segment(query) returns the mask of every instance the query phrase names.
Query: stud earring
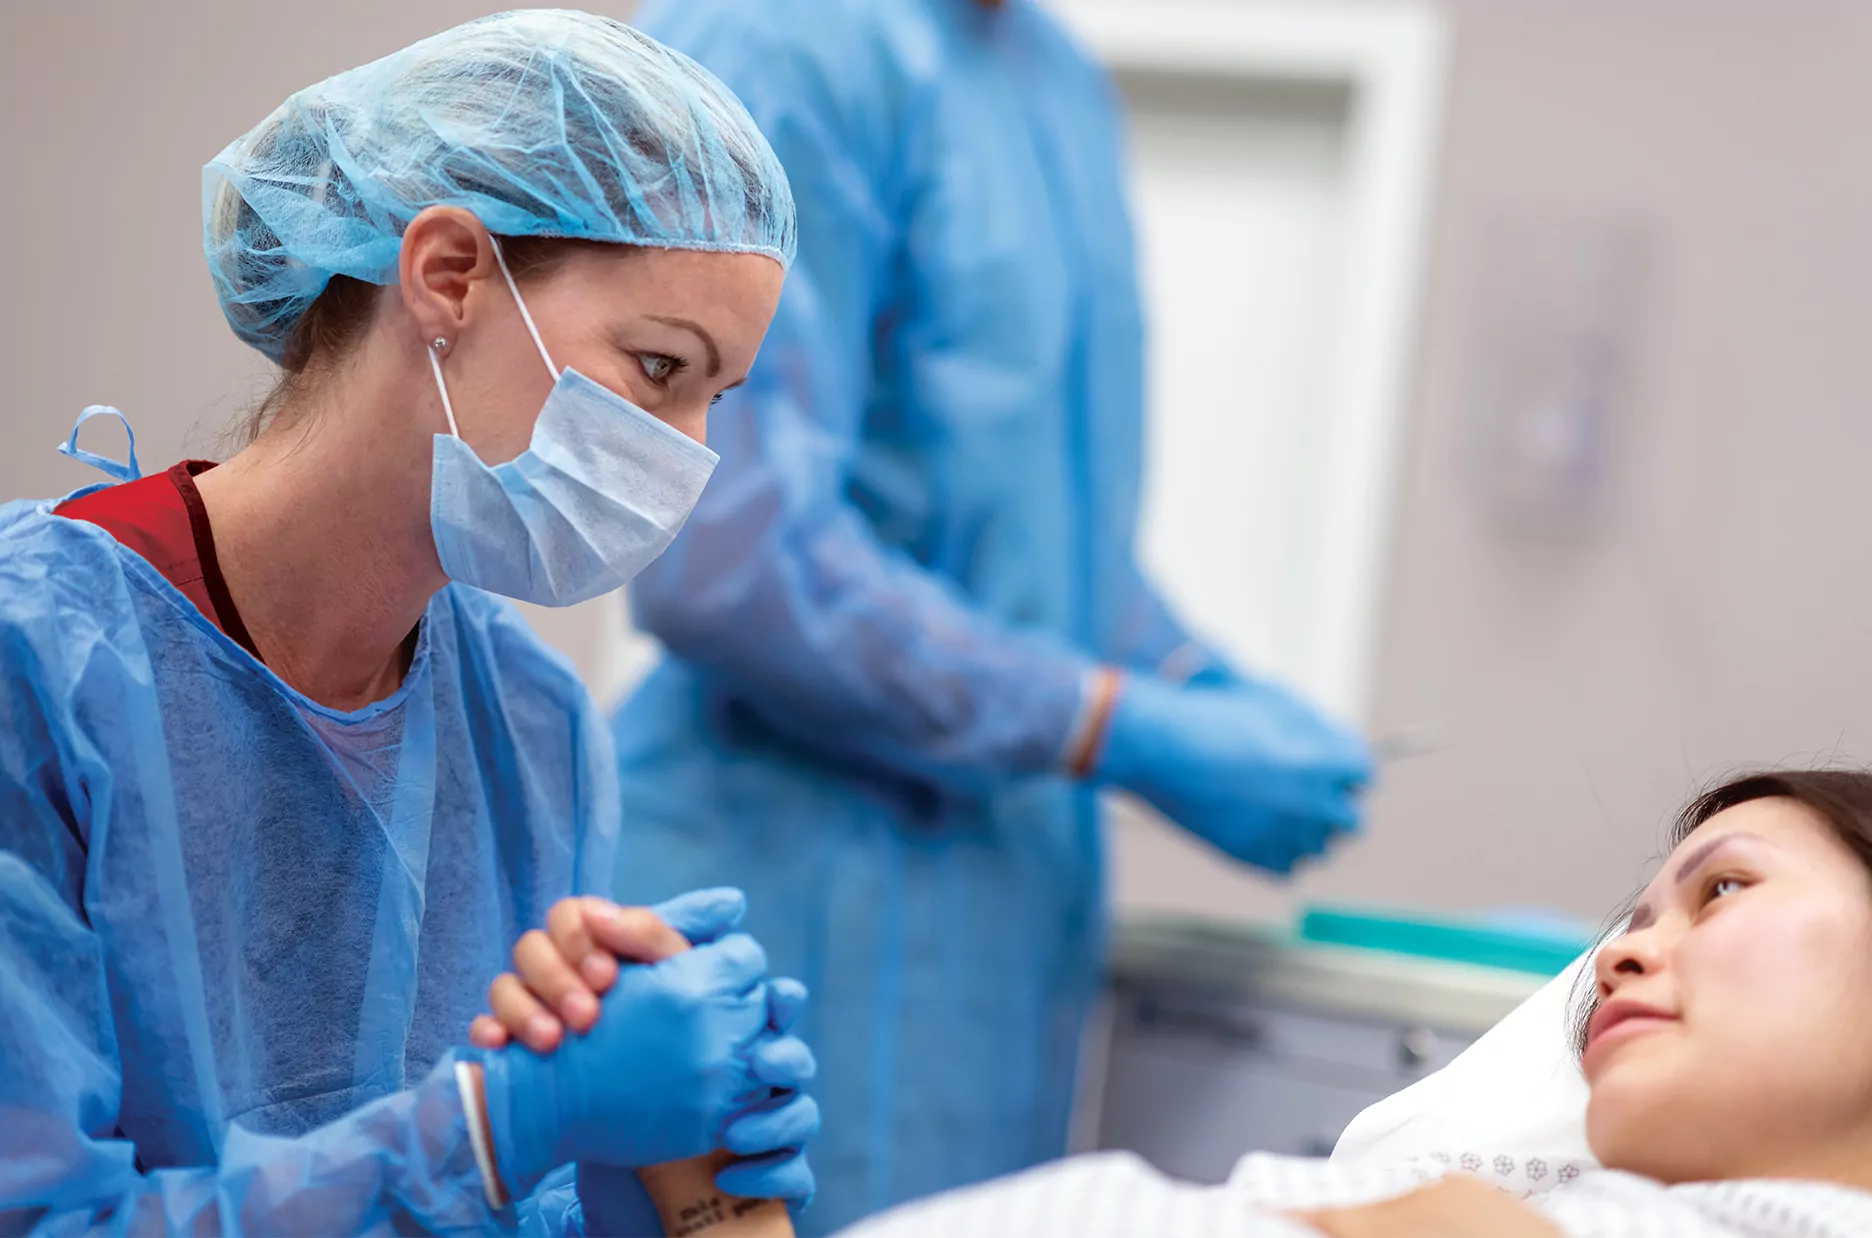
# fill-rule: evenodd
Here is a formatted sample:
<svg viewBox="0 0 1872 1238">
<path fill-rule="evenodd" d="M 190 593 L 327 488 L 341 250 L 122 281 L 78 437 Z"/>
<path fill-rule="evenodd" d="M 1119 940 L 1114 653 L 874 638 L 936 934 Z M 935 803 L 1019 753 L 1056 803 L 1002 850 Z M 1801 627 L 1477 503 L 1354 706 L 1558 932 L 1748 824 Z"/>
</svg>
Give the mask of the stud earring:
<svg viewBox="0 0 1872 1238">
<path fill-rule="evenodd" d="M 439 357 L 447 355 L 451 346 L 448 339 L 438 336 L 430 344 L 432 351 Z"/>
</svg>

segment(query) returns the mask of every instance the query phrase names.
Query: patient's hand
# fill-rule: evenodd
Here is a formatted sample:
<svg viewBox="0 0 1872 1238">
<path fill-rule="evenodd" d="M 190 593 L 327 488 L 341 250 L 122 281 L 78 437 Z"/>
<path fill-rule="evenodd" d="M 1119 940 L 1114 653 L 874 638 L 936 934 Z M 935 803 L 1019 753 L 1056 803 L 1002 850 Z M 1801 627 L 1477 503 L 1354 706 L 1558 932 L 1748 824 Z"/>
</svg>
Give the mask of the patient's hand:
<svg viewBox="0 0 1872 1238">
<path fill-rule="evenodd" d="M 1452 1175 L 1413 1193 L 1370 1205 L 1296 1212 L 1289 1215 L 1329 1238 L 1565 1238 L 1561 1232 L 1530 1206 L 1467 1175 Z"/>
<path fill-rule="evenodd" d="M 595 896 L 561 899 L 548 913 L 546 930 L 531 930 L 519 939 L 513 951 L 514 972 L 504 972 L 491 983 L 487 997 L 493 1014 L 477 1016 L 470 1027 L 470 1042 L 481 1048 L 501 1048 L 515 1037 L 539 1054 L 557 1049 L 567 1025 L 581 1033 L 590 1029 L 598 1016 L 598 999 L 616 980 L 620 961 L 653 963 L 686 950 L 691 943 L 652 909 L 620 906 Z"/>
</svg>

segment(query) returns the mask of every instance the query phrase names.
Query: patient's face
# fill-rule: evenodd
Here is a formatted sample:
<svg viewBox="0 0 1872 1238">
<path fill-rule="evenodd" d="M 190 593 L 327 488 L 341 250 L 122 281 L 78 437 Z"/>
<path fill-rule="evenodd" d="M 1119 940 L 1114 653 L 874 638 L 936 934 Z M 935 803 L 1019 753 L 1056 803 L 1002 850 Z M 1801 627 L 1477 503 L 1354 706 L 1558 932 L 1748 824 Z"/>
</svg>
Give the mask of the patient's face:
<svg viewBox="0 0 1872 1238">
<path fill-rule="evenodd" d="M 1646 891 L 1628 934 L 1608 944 L 1598 959 L 1599 1004 L 1583 1063 L 1592 1090 L 1587 1123 L 1591 1147 L 1604 1164 L 1668 1181 L 1760 1176 L 1843 1177 L 1830 1166 L 1861 1164 L 1872 1146 L 1872 885 L 1863 866 L 1815 813 L 1789 800 L 1765 799 L 1739 805 L 1710 818 L 1681 844 Z"/>
</svg>

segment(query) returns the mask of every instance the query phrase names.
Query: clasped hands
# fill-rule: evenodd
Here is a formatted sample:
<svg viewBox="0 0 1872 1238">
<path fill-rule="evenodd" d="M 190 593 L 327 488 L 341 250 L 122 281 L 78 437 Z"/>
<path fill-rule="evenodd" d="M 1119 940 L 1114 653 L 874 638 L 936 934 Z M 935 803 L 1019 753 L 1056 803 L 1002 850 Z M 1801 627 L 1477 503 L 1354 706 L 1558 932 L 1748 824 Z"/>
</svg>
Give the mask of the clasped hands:
<svg viewBox="0 0 1872 1238">
<path fill-rule="evenodd" d="M 559 1165 L 578 1164 L 579 1195 L 589 1221 L 654 1218 L 633 1170 L 724 1149 L 740 1158 L 720 1171 L 715 1183 L 728 1194 L 806 1202 L 814 1186 L 802 1146 L 819 1128 L 818 1106 L 802 1089 L 815 1071 L 812 1053 L 792 1031 L 804 1010 L 806 991 L 796 980 L 768 977 L 765 953 L 749 935 L 733 931 L 745 912 L 745 898 L 734 889 L 696 891 L 652 908 L 630 908 L 592 897 L 564 899 L 550 910 L 545 928 L 524 935 L 514 950 L 514 971 L 500 975 L 488 990 L 491 1013 L 474 1019 L 469 1039 L 482 1053 L 487 1118 L 501 1181 L 513 1197 L 523 1196 Z"/>
</svg>

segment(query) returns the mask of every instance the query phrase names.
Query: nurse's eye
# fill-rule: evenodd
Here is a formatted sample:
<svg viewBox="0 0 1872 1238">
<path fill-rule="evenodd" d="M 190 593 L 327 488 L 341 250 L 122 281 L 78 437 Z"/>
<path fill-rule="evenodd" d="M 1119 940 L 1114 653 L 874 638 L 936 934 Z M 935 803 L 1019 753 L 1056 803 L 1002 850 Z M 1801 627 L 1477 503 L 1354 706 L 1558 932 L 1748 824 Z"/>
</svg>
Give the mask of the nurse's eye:
<svg viewBox="0 0 1872 1238">
<path fill-rule="evenodd" d="M 649 380 L 660 386 L 664 385 L 672 378 L 687 368 L 687 364 L 683 359 L 669 355 L 649 353 L 638 354 L 639 362 Z"/>
</svg>

